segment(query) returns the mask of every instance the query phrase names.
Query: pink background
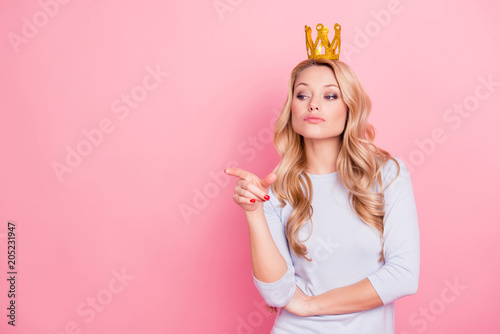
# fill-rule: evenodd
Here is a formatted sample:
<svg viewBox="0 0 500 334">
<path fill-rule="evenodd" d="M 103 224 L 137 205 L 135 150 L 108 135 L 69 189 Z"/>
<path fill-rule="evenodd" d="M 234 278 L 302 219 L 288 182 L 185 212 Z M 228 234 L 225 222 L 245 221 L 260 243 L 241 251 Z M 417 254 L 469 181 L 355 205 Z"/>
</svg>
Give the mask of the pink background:
<svg viewBox="0 0 500 334">
<path fill-rule="evenodd" d="M 279 161 L 270 136 L 273 118 L 285 101 L 288 76 L 293 67 L 306 57 L 303 26 L 342 24 L 342 59 L 353 67 L 374 102 L 371 120 L 377 130 L 376 144 L 406 161 L 411 170 L 421 229 L 421 271 L 419 293 L 396 301 L 396 334 L 433 333 L 497 333 L 500 266 L 498 200 L 500 158 L 498 139 L 500 88 L 499 8 L 495 1 L 431 1 L 427 0 L 327 1 L 282 0 L 262 1 L 225 0 L 187 1 L 23 1 L 5 0 L 0 2 L 0 106 L 0 241 L 1 245 L 0 328 L 1 333 L 268 333 L 275 317 L 260 309 L 261 298 L 252 282 L 247 225 L 242 210 L 231 200 L 236 179 L 223 174 L 224 167 L 237 166 L 264 177 Z M 17 241 L 16 327 L 7 326 L 7 221 L 15 221 Z"/>
</svg>

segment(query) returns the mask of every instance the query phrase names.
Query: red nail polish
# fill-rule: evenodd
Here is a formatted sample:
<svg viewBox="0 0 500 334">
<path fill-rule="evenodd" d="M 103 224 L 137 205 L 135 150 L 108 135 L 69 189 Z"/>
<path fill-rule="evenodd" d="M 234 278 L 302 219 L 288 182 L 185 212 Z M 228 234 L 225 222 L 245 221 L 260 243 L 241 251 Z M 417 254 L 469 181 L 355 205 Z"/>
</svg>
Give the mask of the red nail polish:
<svg viewBox="0 0 500 334">
<path fill-rule="evenodd" d="M 270 197 L 269 195 L 265 195 L 264 197 L 267 201 L 268 199 L 269 201 Z"/>
<path fill-rule="evenodd" d="M 255 203 L 255 199 L 251 199 L 250 202 Z"/>
</svg>

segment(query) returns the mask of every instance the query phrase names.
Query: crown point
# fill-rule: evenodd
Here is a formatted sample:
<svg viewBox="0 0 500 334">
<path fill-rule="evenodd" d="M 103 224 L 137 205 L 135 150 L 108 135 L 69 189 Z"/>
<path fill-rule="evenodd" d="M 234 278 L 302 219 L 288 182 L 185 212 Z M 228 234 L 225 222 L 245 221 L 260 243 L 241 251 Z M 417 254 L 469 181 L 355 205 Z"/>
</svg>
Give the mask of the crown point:
<svg viewBox="0 0 500 334">
<path fill-rule="evenodd" d="M 324 59 L 339 59 L 340 47 L 340 33 L 341 27 L 337 22 L 334 26 L 334 36 L 332 41 L 330 42 L 328 38 L 329 29 L 319 22 L 316 27 L 317 33 L 317 37 L 314 43 L 311 36 L 311 28 L 306 25 L 305 27 L 306 35 L 306 46 L 308 58 L 317 59 L 321 58 Z M 324 49 L 324 53 L 322 53 L 323 47 Z"/>
</svg>

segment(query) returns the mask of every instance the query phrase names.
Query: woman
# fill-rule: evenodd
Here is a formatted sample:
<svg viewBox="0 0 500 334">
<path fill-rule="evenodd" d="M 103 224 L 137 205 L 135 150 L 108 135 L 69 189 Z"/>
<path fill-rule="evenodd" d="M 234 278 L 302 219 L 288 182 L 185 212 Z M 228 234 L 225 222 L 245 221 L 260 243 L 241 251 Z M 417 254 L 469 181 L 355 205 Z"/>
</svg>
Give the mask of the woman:
<svg viewBox="0 0 500 334">
<path fill-rule="evenodd" d="M 261 179 L 249 172 L 238 168 L 227 168 L 226 173 L 240 178 L 234 191 L 233 200 L 244 210 L 249 228 L 252 267 L 255 285 L 266 302 L 277 314 L 272 333 L 371 333 L 382 334 L 395 332 L 394 301 L 406 295 L 414 294 L 418 289 L 420 253 L 418 220 L 412 185 L 408 170 L 403 161 L 373 144 L 375 130 L 368 120 L 372 103 L 351 68 L 340 60 L 320 59 L 308 59 L 298 64 L 291 73 L 287 100 L 275 125 L 274 143 L 282 159 L 272 173 Z"/>
</svg>

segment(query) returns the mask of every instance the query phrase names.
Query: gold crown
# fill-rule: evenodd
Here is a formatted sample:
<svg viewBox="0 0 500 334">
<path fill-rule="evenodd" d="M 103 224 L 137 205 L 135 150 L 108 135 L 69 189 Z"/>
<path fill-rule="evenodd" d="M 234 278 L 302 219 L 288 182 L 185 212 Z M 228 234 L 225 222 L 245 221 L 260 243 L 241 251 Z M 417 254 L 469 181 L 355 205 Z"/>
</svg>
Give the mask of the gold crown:
<svg viewBox="0 0 500 334">
<path fill-rule="evenodd" d="M 317 35 L 314 45 L 311 36 L 311 27 L 305 26 L 306 38 L 306 47 L 309 60 L 310 59 L 339 59 L 341 39 L 340 38 L 340 33 L 341 27 L 338 23 L 334 25 L 335 34 L 331 44 L 328 38 L 329 29 L 323 26 L 324 25 L 320 23 L 316 25 Z M 322 53 L 322 49 L 324 46 L 324 53 Z"/>
</svg>

